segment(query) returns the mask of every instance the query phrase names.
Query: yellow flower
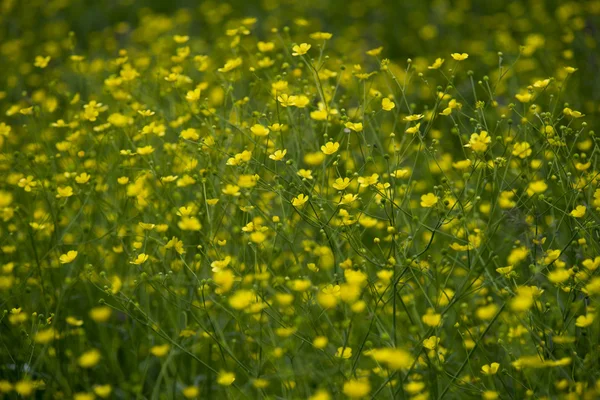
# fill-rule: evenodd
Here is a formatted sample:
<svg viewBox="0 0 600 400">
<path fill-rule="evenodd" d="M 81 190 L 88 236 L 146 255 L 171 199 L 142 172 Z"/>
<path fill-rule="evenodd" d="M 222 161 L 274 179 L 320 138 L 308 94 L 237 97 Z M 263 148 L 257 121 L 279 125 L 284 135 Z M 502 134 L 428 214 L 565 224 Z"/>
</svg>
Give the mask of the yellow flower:
<svg viewBox="0 0 600 400">
<path fill-rule="evenodd" d="M 315 32 L 311 34 L 310 33 L 309 37 L 314 40 L 327 40 L 331 39 L 333 35 L 331 33 L 325 32 Z"/>
<path fill-rule="evenodd" d="M 352 355 L 352 349 L 349 347 L 338 347 L 336 352 L 335 357 L 339 358 L 346 359 L 350 358 Z"/>
<path fill-rule="evenodd" d="M 150 348 L 150 353 L 155 356 L 158 357 L 164 357 L 168 353 L 170 349 L 170 345 L 168 344 L 164 344 L 162 345 L 157 345 Z"/>
<path fill-rule="evenodd" d="M 483 365 L 481 368 L 482 373 L 485 375 L 493 375 L 497 373 L 499 369 L 500 364 L 496 362 L 492 362 L 494 363 Z"/>
<path fill-rule="evenodd" d="M 182 393 L 185 398 L 190 399 L 198 397 L 198 396 L 200 392 L 197 386 L 189 386 L 185 388 L 184 388 L 182 392 Z"/>
<path fill-rule="evenodd" d="M 470 56 L 466 53 L 452 53 L 451 56 L 454 60 L 461 61 L 462 61 L 468 58 Z"/>
<path fill-rule="evenodd" d="M 101 358 L 101 355 L 99 351 L 95 349 L 86 352 L 80 356 L 78 360 L 78 364 L 83 368 L 91 368 L 98 364 Z"/>
<path fill-rule="evenodd" d="M 147 155 L 151 154 L 156 150 L 150 145 L 142 147 L 136 149 L 137 154 L 142 155 Z"/>
<path fill-rule="evenodd" d="M 582 315 L 576 318 L 576 326 L 579 327 L 584 328 L 590 326 L 593 322 L 595 318 L 595 314 L 591 313 L 586 314 L 588 315 Z"/>
<path fill-rule="evenodd" d="M 247 290 L 241 289 L 234 293 L 229 299 L 229 303 L 231 307 L 237 310 L 241 310 L 247 308 L 252 302 L 255 297 L 254 291 Z"/>
<path fill-rule="evenodd" d="M 353 399 L 358 399 L 366 397 L 371 391 L 371 386 L 369 382 L 366 378 L 361 379 L 352 379 L 344 383 L 343 388 L 343 393 L 347 396 Z"/>
<path fill-rule="evenodd" d="M 363 131 L 363 125 L 361 122 L 355 123 L 350 122 L 346 122 L 345 125 L 345 127 L 356 132 L 360 132 Z"/>
<path fill-rule="evenodd" d="M 427 193 L 429 194 L 422 195 L 421 198 L 421 207 L 428 208 L 432 207 L 437 203 L 439 199 L 436 195 L 432 193 Z"/>
<path fill-rule="evenodd" d="M 533 96 L 531 93 L 526 92 L 523 92 L 516 94 L 515 97 L 519 102 L 524 103 L 529 103 L 531 100 Z"/>
<path fill-rule="evenodd" d="M 51 59 L 50 55 L 45 57 L 41 56 L 37 56 L 35 57 L 34 66 L 42 69 L 47 67 Z"/>
<path fill-rule="evenodd" d="M 574 209 L 570 212 L 570 214 L 571 216 L 577 218 L 581 218 L 585 216 L 587 208 L 585 207 L 587 206 L 579 205 Z"/>
<path fill-rule="evenodd" d="M 307 196 L 303 194 L 300 194 L 291 200 L 293 201 L 291 202 L 293 206 L 299 208 L 303 206 L 309 199 L 309 196 Z"/>
<path fill-rule="evenodd" d="M 285 149 L 281 150 L 276 150 L 273 154 L 269 155 L 270 160 L 279 161 L 283 160 L 283 159 L 287 153 L 287 150 Z"/>
<path fill-rule="evenodd" d="M 296 96 L 291 96 L 287 94 L 281 94 L 277 99 L 281 106 L 284 107 L 295 106 Z"/>
<path fill-rule="evenodd" d="M 74 193 L 73 194 L 73 189 L 71 186 L 68 186 L 64 187 L 57 187 L 57 193 L 56 198 L 66 198 L 71 197 Z"/>
<path fill-rule="evenodd" d="M 54 340 L 56 333 L 54 329 L 52 328 L 47 328 L 49 329 L 40 330 L 36 333 L 34 337 L 34 342 L 42 344 L 46 344 Z"/>
<path fill-rule="evenodd" d="M 568 270 L 567 270 L 563 268 L 560 268 L 555 270 L 548 273 L 548 278 L 552 283 L 559 284 L 564 282 L 568 280 L 569 279 L 571 275 Z"/>
<path fill-rule="evenodd" d="M 220 72 L 224 73 L 229 72 L 237 68 L 242 65 L 243 61 L 241 57 L 236 57 L 238 58 L 227 60 L 225 64 L 222 68 L 218 68 L 218 72 Z"/>
<path fill-rule="evenodd" d="M 272 51 L 275 47 L 275 44 L 272 42 L 267 42 L 259 41 L 257 44 L 257 46 L 260 52 L 264 52 L 263 53 Z"/>
<path fill-rule="evenodd" d="M 415 134 L 419 132 L 420 127 L 421 123 L 417 123 L 417 124 L 413 126 L 406 129 L 405 132 L 405 133 L 410 134 Z"/>
<path fill-rule="evenodd" d="M 388 98 L 383 98 L 382 101 L 382 109 L 385 111 L 390 111 L 395 108 L 395 103 Z"/>
<path fill-rule="evenodd" d="M 367 51 L 366 50 L 366 54 L 372 56 L 376 56 L 380 54 L 382 52 L 383 48 L 384 47 L 379 47 L 377 48 L 371 49 Z"/>
<path fill-rule="evenodd" d="M 217 383 L 222 386 L 228 386 L 232 384 L 235 379 L 235 375 L 233 372 L 229 372 L 221 370 L 218 375 L 217 378 Z"/>
<path fill-rule="evenodd" d="M 148 260 L 149 256 L 147 254 L 141 253 L 134 260 L 130 262 L 131 264 L 140 265 L 144 263 Z"/>
<path fill-rule="evenodd" d="M 351 181 L 349 178 L 342 178 L 340 177 L 336 179 L 336 180 L 332 185 L 333 188 L 337 190 L 341 191 L 345 189 L 350 185 Z"/>
<path fill-rule="evenodd" d="M 94 393 L 99 397 L 102 398 L 108 398 L 112 392 L 112 388 L 110 384 L 106 384 L 102 385 L 95 385 L 93 388 Z"/>
<path fill-rule="evenodd" d="M 268 128 L 264 127 L 265 126 L 258 124 L 256 124 L 252 126 L 250 130 L 255 135 L 261 137 L 267 136 L 269 133 L 270 132 Z"/>
<path fill-rule="evenodd" d="M 27 379 L 23 380 L 21 380 L 15 383 L 14 388 L 14 389 L 20 396 L 27 397 L 31 395 L 34 391 L 35 390 L 35 386 L 33 382 Z"/>
<path fill-rule="evenodd" d="M 428 309 L 426 314 L 423 315 L 421 319 L 422 319 L 423 323 L 431 327 L 436 327 L 440 324 L 441 320 L 441 314 L 435 313 L 435 311 L 431 309 Z"/>
<path fill-rule="evenodd" d="M 440 341 L 440 338 L 436 336 L 431 336 L 423 341 L 423 346 L 428 349 L 431 350 L 432 350 L 436 349 Z"/>
<path fill-rule="evenodd" d="M 549 85 L 550 81 L 550 79 L 543 79 L 545 80 L 539 80 L 537 81 L 532 85 L 536 88 L 545 88 Z"/>
<path fill-rule="evenodd" d="M 197 141 L 200 137 L 200 136 L 197 130 L 193 128 L 183 130 L 180 134 L 180 137 L 185 140 Z"/>
<path fill-rule="evenodd" d="M 323 336 L 318 336 L 314 338 L 312 343 L 314 347 L 318 349 L 322 349 L 326 347 L 328 343 L 328 341 L 327 337 Z"/>
<path fill-rule="evenodd" d="M 479 133 L 473 133 L 470 138 L 469 143 L 463 147 L 470 147 L 473 151 L 478 152 L 485 152 L 488 148 L 488 144 L 491 143 L 491 137 L 489 136 L 487 131 L 482 131 Z"/>
<path fill-rule="evenodd" d="M 512 155 L 519 157 L 523 159 L 531 155 L 532 154 L 532 150 L 530 144 L 527 142 L 521 142 L 513 144 L 513 148 Z"/>
<path fill-rule="evenodd" d="M 404 117 L 404 121 L 411 122 L 419 120 L 423 118 L 425 116 L 422 114 L 413 114 Z"/>
<path fill-rule="evenodd" d="M 357 180 L 361 187 L 366 187 L 377 184 L 379 178 L 378 174 L 375 173 L 370 176 L 359 177 Z"/>
<path fill-rule="evenodd" d="M 331 142 L 326 143 L 325 145 L 321 146 L 321 150 L 324 154 L 329 155 L 333 154 L 338 151 L 340 145 L 338 142 L 334 142 L 336 143 L 329 141 Z"/>
<path fill-rule="evenodd" d="M 490 320 L 497 314 L 498 310 L 499 309 L 497 305 L 493 303 L 488 304 L 488 305 L 477 308 L 478 309 L 475 311 L 476 317 L 482 320 Z"/>
<path fill-rule="evenodd" d="M 428 66 L 428 69 L 439 69 L 443 64 L 445 60 L 441 58 L 436 58 L 435 62 L 430 66 Z"/>
<path fill-rule="evenodd" d="M 76 182 L 80 184 L 84 184 L 88 182 L 91 178 L 92 177 L 88 174 L 84 172 L 85 173 L 82 173 L 75 178 Z"/>
<path fill-rule="evenodd" d="M 292 48 L 293 52 L 292 54 L 293 56 L 297 56 L 306 54 L 311 47 L 311 45 L 306 43 L 302 43 L 299 45 L 294 45 Z"/>
<path fill-rule="evenodd" d="M 106 322 L 110 317 L 112 313 L 112 309 L 106 306 L 100 306 L 98 307 L 92 308 L 89 313 L 90 318 L 96 322 Z"/>
<path fill-rule="evenodd" d="M 222 188 L 222 193 L 227 195 L 236 196 L 234 197 L 240 196 L 240 187 L 236 185 L 228 184 L 227 184 L 223 190 Z"/>
<path fill-rule="evenodd" d="M 548 186 L 544 180 L 536 180 L 538 181 L 534 181 L 530 182 L 527 189 L 527 193 L 530 197 L 536 194 L 538 194 L 542 193 L 547 190 Z"/>
<path fill-rule="evenodd" d="M 71 262 L 74 261 L 78 254 L 78 252 L 73 250 L 71 250 L 66 253 L 67 254 L 62 254 L 59 258 L 60 263 L 62 264 L 66 264 Z"/>
</svg>

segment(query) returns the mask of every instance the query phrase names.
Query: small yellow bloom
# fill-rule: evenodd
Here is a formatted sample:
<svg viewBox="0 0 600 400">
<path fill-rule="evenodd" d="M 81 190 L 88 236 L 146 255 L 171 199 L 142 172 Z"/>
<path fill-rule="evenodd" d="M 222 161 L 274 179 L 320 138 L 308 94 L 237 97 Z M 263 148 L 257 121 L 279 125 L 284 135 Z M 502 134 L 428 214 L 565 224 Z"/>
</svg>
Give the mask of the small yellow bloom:
<svg viewBox="0 0 600 400">
<path fill-rule="evenodd" d="M 467 59 L 470 56 L 466 53 L 452 53 L 451 56 L 454 60 L 458 61 L 462 61 Z"/>
<path fill-rule="evenodd" d="M 591 313 L 590 313 L 586 315 L 582 315 L 576 318 L 576 326 L 579 327 L 584 328 L 590 326 L 593 322 L 595 318 L 595 314 Z"/>
<path fill-rule="evenodd" d="M 150 353 L 155 356 L 158 357 L 164 357 L 168 353 L 170 349 L 170 345 L 168 344 L 162 344 L 164 345 L 159 345 L 151 347 L 150 349 Z"/>
<path fill-rule="evenodd" d="M 345 382 L 343 386 L 343 393 L 347 396 L 352 399 L 358 399 L 366 397 L 371 391 L 371 386 L 369 382 L 366 378 L 361 379 L 353 379 Z"/>
<path fill-rule="evenodd" d="M 294 207 L 299 208 L 303 206 L 309 199 L 309 196 L 302 194 L 300 194 L 291 200 L 293 201 L 291 202 Z"/>
<path fill-rule="evenodd" d="M 329 155 L 333 154 L 338 151 L 340 145 L 338 142 L 334 142 L 336 143 L 329 141 L 331 142 L 326 143 L 325 145 L 321 146 L 321 150 L 324 154 Z"/>
<path fill-rule="evenodd" d="M 428 66 L 428 69 L 439 69 L 443 64 L 445 60 L 441 58 L 437 58 L 434 63 L 430 66 Z"/>
<path fill-rule="evenodd" d="M 345 189 L 350 185 L 351 181 L 349 178 L 342 178 L 340 177 L 336 179 L 336 180 L 332 185 L 333 188 L 337 190 L 341 191 Z"/>
<path fill-rule="evenodd" d="M 279 161 L 283 160 L 283 159 L 287 153 L 287 150 L 285 149 L 281 150 L 276 150 L 273 154 L 269 155 L 270 160 Z"/>
<path fill-rule="evenodd" d="M 500 365 L 499 363 L 495 362 L 492 363 L 488 365 L 487 364 L 482 366 L 481 369 L 482 373 L 485 375 L 493 375 L 497 373 L 499 369 Z"/>
<path fill-rule="evenodd" d="M 574 209 L 570 212 L 570 214 L 571 216 L 577 218 L 581 218 L 585 216 L 587 208 L 585 207 L 587 206 L 579 205 Z"/>
<path fill-rule="evenodd" d="M 84 368 L 91 368 L 98 364 L 101 358 L 101 355 L 99 351 L 95 349 L 93 349 L 87 352 L 86 352 L 79 357 L 78 362 L 79 365 Z"/>
<path fill-rule="evenodd" d="M 57 193 L 56 198 L 67 198 L 73 196 L 73 189 L 71 186 L 68 186 L 64 187 L 57 187 Z"/>
<path fill-rule="evenodd" d="M 345 127 L 356 132 L 360 132 L 363 131 L 363 125 L 361 122 L 355 123 L 350 122 L 346 122 L 345 125 Z"/>
<path fill-rule="evenodd" d="M 35 57 L 34 66 L 42 69 L 47 67 L 51 59 L 50 55 L 45 57 L 41 56 L 37 56 Z"/>
<path fill-rule="evenodd" d="M 70 250 L 72 251 L 68 251 L 66 254 L 62 254 L 59 258 L 60 263 L 62 264 L 66 264 L 71 262 L 74 261 L 78 254 L 78 252 L 73 250 Z"/>
<path fill-rule="evenodd" d="M 395 103 L 388 98 L 383 98 L 382 101 L 382 109 L 385 111 L 390 111 L 395 108 Z"/>
<path fill-rule="evenodd" d="M 250 130 L 255 135 L 261 137 L 267 136 L 269 133 L 270 132 L 268 128 L 264 127 L 265 126 L 258 124 L 256 124 L 252 126 Z"/>
<path fill-rule="evenodd" d="M 339 358 L 346 359 L 350 358 L 352 355 L 352 349 L 349 347 L 338 347 L 336 352 L 335 357 Z"/>
<path fill-rule="evenodd" d="M 141 253 L 136 258 L 136 259 L 130 262 L 131 264 L 140 265 L 144 263 L 148 260 L 149 256 L 147 254 Z"/>
<path fill-rule="evenodd" d="M 236 380 L 235 375 L 233 372 L 229 372 L 222 370 L 218 373 L 217 382 L 220 385 L 225 386 L 229 386 Z"/>
<path fill-rule="evenodd" d="M 431 208 L 432 207 L 437 203 L 439 199 L 436 195 L 432 193 L 427 193 L 429 194 L 422 195 L 421 198 L 421 207 L 427 208 Z"/>
<path fill-rule="evenodd" d="M 411 114 L 413 115 L 409 115 L 405 117 L 404 116 L 404 121 L 411 122 L 419 120 L 423 118 L 425 116 L 422 114 Z"/>
<path fill-rule="evenodd" d="M 306 43 L 302 43 L 299 45 L 294 45 L 292 48 L 293 52 L 292 54 L 293 56 L 297 56 L 306 54 L 311 47 L 311 45 Z"/>
</svg>

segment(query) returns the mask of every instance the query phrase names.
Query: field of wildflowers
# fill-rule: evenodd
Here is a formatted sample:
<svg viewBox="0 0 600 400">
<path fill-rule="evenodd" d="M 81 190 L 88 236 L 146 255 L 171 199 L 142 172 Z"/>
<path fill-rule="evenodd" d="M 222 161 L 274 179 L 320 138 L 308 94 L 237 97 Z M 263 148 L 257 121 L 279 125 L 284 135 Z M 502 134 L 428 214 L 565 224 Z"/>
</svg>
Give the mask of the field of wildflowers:
<svg viewBox="0 0 600 400">
<path fill-rule="evenodd" d="M 600 397 L 600 143 L 594 131 L 600 109 L 600 1 L 352 0 L 172 1 L 0 0 L 0 398 L 95 399 L 596 399 Z"/>
</svg>

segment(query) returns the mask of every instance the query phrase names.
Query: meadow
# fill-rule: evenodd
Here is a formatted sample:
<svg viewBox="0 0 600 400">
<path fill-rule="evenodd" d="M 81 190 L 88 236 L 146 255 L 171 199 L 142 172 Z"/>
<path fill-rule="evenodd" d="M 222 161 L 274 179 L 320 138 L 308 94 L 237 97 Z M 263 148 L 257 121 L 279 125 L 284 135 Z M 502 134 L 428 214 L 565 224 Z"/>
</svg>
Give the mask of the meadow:
<svg viewBox="0 0 600 400">
<path fill-rule="evenodd" d="M 0 397 L 8 399 L 412 399 L 600 399 L 600 153 L 600 142 L 595 132 L 600 110 L 600 1 L 352 0 L 157 1 L 153 0 L 0 0 Z"/>
</svg>

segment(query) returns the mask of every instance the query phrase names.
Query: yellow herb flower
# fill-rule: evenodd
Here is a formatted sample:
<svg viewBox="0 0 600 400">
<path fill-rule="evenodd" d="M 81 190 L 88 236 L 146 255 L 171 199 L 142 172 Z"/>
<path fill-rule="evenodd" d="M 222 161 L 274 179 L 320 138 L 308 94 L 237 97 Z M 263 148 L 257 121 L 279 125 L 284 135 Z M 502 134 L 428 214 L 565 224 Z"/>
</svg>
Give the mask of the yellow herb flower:
<svg viewBox="0 0 600 400">
<path fill-rule="evenodd" d="M 574 209 L 570 212 L 570 214 L 571 216 L 577 218 L 581 218 L 585 216 L 587 208 L 585 207 L 587 206 L 579 205 Z"/>
<path fill-rule="evenodd" d="M 150 353 L 155 356 L 158 357 L 163 357 L 167 355 L 169 351 L 171 346 L 168 344 L 164 344 L 162 345 L 157 345 L 150 348 Z"/>
<path fill-rule="evenodd" d="M 430 208 L 434 206 L 438 202 L 439 198 L 433 193 L 429 193 L 421 196 L 421 201 L 420 206 L 426 208 Z"/>
<path fill-rule="evenodd" d="M 482 373 L 485 375 L 493 375 L 497 373 L 499 369 L 500 365 L 500 364 L 496 362 L 492 362 L 494 363 L 483 365 L 481 368 Z"/>
<path fill-rule="evenodd" d="M 361 122 L 355 123 L 350 122 L 346 122 L 345 125 L 345 127 L 356 132 L 362 132 L 363 130 L 363 125 Z"/>
<path fill-rule="evenodd" d="M 334 142 L 328 141 L 325 145 L 321 146 L 321 150 L 324 154 L 329 155 L 333 154 L 338 151 L 340 145 L 338 142 Z"/>
<path fill-rule="evenodd" d="M 303 55 L 307 53 L 310 50 L 311 46 L 311 45 L 306 43 L 302 43 L 299 45 L 294 45 L 292 48 L 293 52 L 292 55 L 295 56 Z"/>
<path fill-rule="evenodd" d="M 57 193 L 56 198 L 67 198 L 73 196 L 73 189 L 71 186 L 68 186 L 64 187 L 57 187 Z"/>
<path fill-rule="evenodd" d="M 293 201 L 291 202 L 294 207 L 299 208 L 303 206 L 309 199 L 309 196 L 302 194 L 300 194 L 291 200 Z"/>
<path fill-rule="evenodd" d="M 110 384 L 105 384 L 103 385 L 95 385 L 93 388 L 94 393 L 99 397 L 102 398 L 107 398 L 111 395 L 112 391 L 112 388 Z"/>
<path fill-rule="evenodd" d="M 491 143 L 491 137 L 489 136 L 487 131 L 482 131 L 479 133 L 473 133 L 470 138 L 469 143 L 463 147 L 470 147 L 473 151 L 478 152 L 485 152 L 488 148 L 488 144 Z"/>
<path fill-rule="evenodd" d="M 395 108 L 395 103 L 388 98 L 383 98 L 382 101 L 381 106 L 382 104 L 382 109 L 385 111 L 390 111 Z"/>
<path fill-rule="evenodd" d="M 260 124 L 256 124 L 252 126 L 250 130 L 255 135 L 261 137 L 267 136 L 269 133 L 270 132 L 269 129 Z"/>
<path fill-rule="evenodd" d="M 343 388 L 343 393 L 348 397 L 352 399 L 360 399 L 365 397 L 369 394 L 371 390 L 371 386 L 369 382 L 366 378 L 361 379 L 352 379 L 344 383 Z"/>
<path fill-rule="evenodd" d="M 470 56 L 466 53 L 452 53 L 451 56 L 454 60 L 461 61 L 465 60 Z"/>
<path fill-rule="evenodd" d="M 285 149 L 281 150 L 276 150 L 273 154 L 269 155 L 270 160 L 279 161 L 283 160 L 283 159 L 287 153 L 287 150 Z"/>
<path fill-rule="evenodd" d="M 130 262 L 131 264 L 140 265 L 144 263 L 148 260 L 149 256 L 149 255 L 142 253 L 141 253 L 132 261 Z"/>
<path fill-rule="evenodd" d="M 92 350 L 86 352 L 81 355 L 78 360 L 78 364 L 83 368 L 91 368 L 98 364 L 101 358 L 101 356 L 100 352 L 96 349 L 92 349 Z"/>
<path fill-rule="evenodd" d="M 595 318 L 595 314 L 591 313 L 586 314 L 588 315 L 582 315 L 577 317 L 576 322 L 576 326 L 579 327 L 584 328 L 589 326 L 593 323 Z"/>
<path fill-rule="evenodd" d="M 45 57 L 41 56 L 37 56 L 35 57 L 34 66 L 42 69 L 47 67 L 51 59 L 50 55 Z"/>
<path fill-rule="evenodd" d="M 441 58 L 436 58 L 435 62 L 430 66 L 428 66 L 428 69 L 439 69 L 443 64 L 445 60 Z"/>
<path fill-rule="evenodd" d="M 78 252 L 74 250 L 71 250 L 66 253 L 67 254 L 62 254 L 59 258 L 60 263 L 63 264 L 72 263 L 70 262 L 74 261 L 78 254 Z"/>
<path fill-rule="evenodd" d="M 338 347 L 336 352 L 335 357 L 339 358 L 346 359 L 350 358 L 352 355 L 352 349 L 349 347 Z"/>
</svg>

